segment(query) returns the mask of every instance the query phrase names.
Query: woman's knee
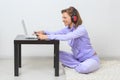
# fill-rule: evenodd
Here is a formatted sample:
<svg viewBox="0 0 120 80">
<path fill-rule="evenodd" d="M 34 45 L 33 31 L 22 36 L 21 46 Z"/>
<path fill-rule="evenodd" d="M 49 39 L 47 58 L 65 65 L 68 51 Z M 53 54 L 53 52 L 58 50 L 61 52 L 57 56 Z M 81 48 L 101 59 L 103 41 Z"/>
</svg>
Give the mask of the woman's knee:
<svg viewBox="0 0 120 80">
<path fill-rule="evenodd" d="M 75 69 L 77 72 L 82 73 L 89 73 L 97 70 L 98 68 L 99 70 L 99 66 L 100 66 L 98 62 L 94 60 L 90 60 L 79 64 Z"/>
<path fill-rule="evenodd" d="M 65 56 L 66 54 L 67 53 L 63 51 L 59 51 L 59 54 L 60 58 Z"/>
<path fill-rule="evenodd" d="M 62 57 L 66 58 L 69 57 L 74 56 L 72 54 L 64 51 L 59 51 L 59 56 Z"/>
<path fill-rule="evenodd" d="M 85 74 L 83 73 L 89 73 L 89 71 L 90 67 L 84 66 L 77 66 L 75 69 L 77 72 Z"/>
</svg>

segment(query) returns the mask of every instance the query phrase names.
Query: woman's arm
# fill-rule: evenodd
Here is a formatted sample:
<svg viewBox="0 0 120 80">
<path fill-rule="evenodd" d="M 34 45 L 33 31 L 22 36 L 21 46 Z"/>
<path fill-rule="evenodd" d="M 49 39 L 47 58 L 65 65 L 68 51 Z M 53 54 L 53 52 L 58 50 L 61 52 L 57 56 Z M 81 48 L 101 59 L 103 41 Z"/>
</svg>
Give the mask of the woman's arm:
<svg viewBox="0 0 120 80">
<path fill-rule="evenodd" d="M 42 40 L 49 39 L 48 36 L 48 35 L 52 35 L 50 36 L 55 35 L 61 35 L 66 34 L 71 31 L 70 30 L 68 27 L 66 27 L 60 30 L 55 32 L 43 31 L 39 31 L 35 33 L 38 37 L 38 38 Z"/>
<path fill-rule="evenodd" d="M 69 31 L 68 27 L 66 27 L 62 29 L 54 32 L 52 32 L 44 30 L 43 32 L 47 35 L 54 35 L 61 34 L 65 34 L 69 32 Z"/>
<path fill-rule="evenodd" d="M 56 40 L 68 40 L 72 39 L 77 38 L 85 34 L 86 33 L 87 33 L 85 28 L 83 26 L 79 26 L 77 29 L 72 32 L 70 32 L 66 34 L 56 34 L 58 35 L 53 34 L 47 35 L 47 39 L 51 40 L 55 39 Z"/>
</svg>

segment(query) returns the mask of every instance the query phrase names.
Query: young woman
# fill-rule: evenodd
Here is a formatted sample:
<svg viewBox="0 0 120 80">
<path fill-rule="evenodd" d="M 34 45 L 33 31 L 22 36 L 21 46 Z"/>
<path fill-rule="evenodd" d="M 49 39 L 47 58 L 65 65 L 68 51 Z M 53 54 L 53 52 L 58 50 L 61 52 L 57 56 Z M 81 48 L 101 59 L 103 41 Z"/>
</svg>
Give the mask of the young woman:
<svg viewBox="0 0 120 80">
<path fill-rule="evenodd" d="M 60 56 L 60 60 L 64 66 L 74 69 L 78 72 L 81 73 L 89 73 L 97 70 L 98 68 L 99 70 L 100 62 L 99 57 L 97 55 L 95 51 L 91 45 L 89 37 L 84 25 L 82 25 L 82 21 L 78 11 L 73 7 L 70 7 L 61 11 L 62 15 L 63 23 L 64 21 L 65 28 L 64 28 L 60 30 L 55 32 L 41 31 L 36 32 L 36 35 L 38 35 L 38 38 L 46 40 L 61 40 L 68 41 L 70 48 L 71 46 L 72 54 L 68 53 L 64 51 L 61 51 L 59 52 Z"/>
</svg>

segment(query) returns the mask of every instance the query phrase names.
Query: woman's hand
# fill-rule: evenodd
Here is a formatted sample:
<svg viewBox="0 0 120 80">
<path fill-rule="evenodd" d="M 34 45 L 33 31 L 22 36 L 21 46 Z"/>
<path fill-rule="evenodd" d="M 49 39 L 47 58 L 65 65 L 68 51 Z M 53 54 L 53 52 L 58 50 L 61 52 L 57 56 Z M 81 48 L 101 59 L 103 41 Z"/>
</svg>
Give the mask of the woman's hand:
<svg viewBox="0 0 120 80">
<path fill-rule="evenodd" d="M 47 40 L 47 35 L 45 35 L 44 31 L 37 31 L 33 33 L 39 38 L 37 39 L 46 40 Z"/>
<path fill-rule="evenodd" d="M 44 31 L 36 31 L 33 33 L 38 34 L 45 34 Z"/>
<path fill-rule="evenodd" d="M 45 40 L 46 40 L 48 39 L 47 35 L 43 34 L 39 33 L 41 34 L 36 35 L 38 36 L 38 39 Z"/>
</svg>

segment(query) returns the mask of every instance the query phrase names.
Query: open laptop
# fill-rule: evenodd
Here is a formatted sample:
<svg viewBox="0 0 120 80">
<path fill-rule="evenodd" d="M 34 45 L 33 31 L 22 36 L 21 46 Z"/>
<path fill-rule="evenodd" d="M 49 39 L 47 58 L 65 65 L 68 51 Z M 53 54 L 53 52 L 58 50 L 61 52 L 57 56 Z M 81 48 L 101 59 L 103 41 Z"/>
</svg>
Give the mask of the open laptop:
<svg viewBox="0 0 120 80">
<path fill-rule="evenodd" d="M 33 34 L 29 35 L 28 36 L 28 32 L 26 27 L 25 22 L 24 20 L 21 21 L 22 23 L 25 35 L 25 38 L 28 39 L 37 39 L 37 36 L 35 35 L 31 35 Z"/>
</svg>

